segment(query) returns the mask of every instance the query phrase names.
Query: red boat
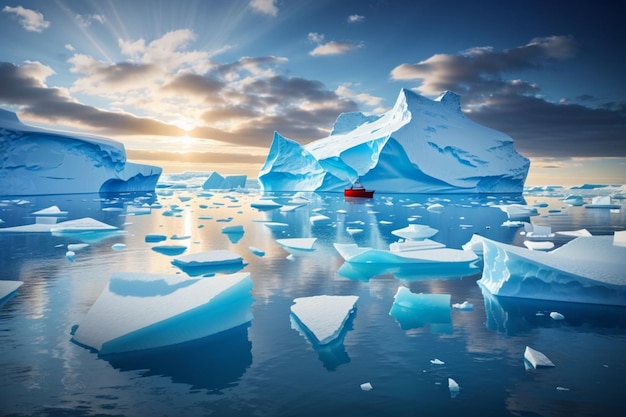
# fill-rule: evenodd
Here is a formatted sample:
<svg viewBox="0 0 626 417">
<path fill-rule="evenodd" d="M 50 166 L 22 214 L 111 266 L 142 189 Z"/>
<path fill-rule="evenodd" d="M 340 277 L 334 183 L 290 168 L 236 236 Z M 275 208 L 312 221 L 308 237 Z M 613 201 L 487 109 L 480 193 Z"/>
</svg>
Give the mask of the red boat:
<svg viewBox="0 0 626 417">
<path fill-rule="evenodd" d="M 344 189 L 344 197 L 359 198 L 373 198 L 374 190 L 367 190 L 358 182 L 356 182 L 349 188 Z"/>
</svg>

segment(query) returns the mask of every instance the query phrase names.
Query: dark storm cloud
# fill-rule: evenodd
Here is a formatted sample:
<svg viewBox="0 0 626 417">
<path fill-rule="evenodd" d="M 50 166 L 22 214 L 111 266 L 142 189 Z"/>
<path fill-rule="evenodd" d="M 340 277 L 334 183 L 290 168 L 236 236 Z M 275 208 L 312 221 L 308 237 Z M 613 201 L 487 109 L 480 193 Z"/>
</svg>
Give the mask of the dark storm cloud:
<svg viewBox="0 0 626 417">
<path fill-rule="evenodd" d="M 589 95 L 578 99 L 581 104 L 572 104 L 566 99 L 557 104 L 542 98 L 540 85 L 523 80 L 506 78 L 512 72 L 520 72 L 548 67 L 559 61 L 573 57 L 577 48 L 573 38 L 565 36 L 553 36 L 547 38 L 535 39 L 526 45 L 498 52 L 490 48 L 474 48 L 455 55 L 438 54 L 416 64 L 402 64 L 392 70 L 391 77 L 397 80 L 418 80 L 422 83 L 415 89 L 425 95 L 437 95 L 446 90 L 454 91 L 462 95 L 462 105 L 472 119 L 482 124 L 509 134 L 516 142 L 516 149 L 529 156 L 557 157 L 626 156 L 626 118 L 625 103 L 603 103 Z"/>
<path fill-rule="evenodd" d="M 179 136 L 185 133 L 179 128 L 150 119 L 137 117 L 127 114 L 104 111 L 94 107 L 82 104 L 71 99 L 65 90 L 46 86 L 33 74 L 44 70 L 42 64 L 31 64 L 29 68 L 17 66 L 11 63 L 3 62 L 0 66 L 0 103 L 20 106 L 21 113 L 50 123 L 70 123 L 97 128 L 108 133 L 139 134 L 170 135 Z"/>
</svg>

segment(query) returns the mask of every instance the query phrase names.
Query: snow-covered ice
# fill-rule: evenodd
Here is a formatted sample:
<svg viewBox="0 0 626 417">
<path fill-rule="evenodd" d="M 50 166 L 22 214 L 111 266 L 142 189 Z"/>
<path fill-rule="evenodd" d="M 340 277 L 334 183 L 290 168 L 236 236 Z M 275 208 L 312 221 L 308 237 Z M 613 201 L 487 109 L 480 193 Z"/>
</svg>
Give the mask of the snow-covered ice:
<svg viewBox="0 0 626 417">
<path fill-rule="evenodd" d="M 69 212 L 60 210 L 58 206 L 54 205 L 53 206 L 30 213 L 35 216 L 48 216 L 59 217 L 66 216 Z"/>
<path fill-rule="evenodd" d="M 348 296 L 320 295 L 319 296 L 303 297 L 294 299 L 294 303 L 291 307 L 291 313 L 297 320 L 299 324 L 305 327 L 313 338 L 312 343 L 319 345 L 323 345 L 328 344 L 339 337 L 344 325 L 352 313 L 354 313 L 358 296 Z"/>
<path fill-rule="evenodd" d="M 0 161 L 0 195 L 27 195 L 140 191 L 153 191 L 163 169 L 155 166 L 134 163 L 126 161 L 126 152 L 123 144 L 106 138 L 72 134 L 38 128 L 23 124 L 14 113 L 0 109 L 0 140 L 3 144 L 3 157 Z"/>
<path fill-rule="evenodd" d="M 626 246 L 614 245 L 614 236 L 591 236 L 589 237 L 578 237 L 551 252 L 536 251 L 483 238 L 483 256 L 484 264 L 482 278 L 477 282 L 493 295 L 560 301 L 626 306 Z"/>
<path fill-rule="evenodd" d="M 119 272 L 112 275 L 107 286 L 73 332 L 73 341 L 104 354 L 141 350 L 180 343 L 212 335 L 238 326 L 248 322 L 253 318 L 250 309 L 253 299 L 250 294 L 253 284 L 249 273 L 239 273 L 207 279 L 203 278 L 195 279 L 179 275 L 153 274 Z"/>
<path fill-rule="evenodd" d="M 420 240 L 426 239 L 431 237 L 438 233 L 438 230 L 431 227 L 427 225 L 415 224 L 410 224 L 404 228 L 393 230 L 391 233 L 394 235 L 405 239 Z"/>
<path fill-rule="evenodd" d="M 449 193 L 521 193 L 529 167 L 529 160 L 515 151 L 512 138 L 505 134 L 475 123 L 464 115 L 460 107 L 460 96 L 448 91 L 435 100 L 430 100 L 407 89 L 402 89 L 393 108 L 380 116 L 366 116 L 361 113 L 345 113 L 340 115 L 334 125 L 331 135 L 303 146 L 275 132 L 270 150 L 258 177 L 262 189 L 269 191 L 341 191 L 358 180 L 368 188 L 383 192 L 424 193 L 428 192 Z"/>
</svg>

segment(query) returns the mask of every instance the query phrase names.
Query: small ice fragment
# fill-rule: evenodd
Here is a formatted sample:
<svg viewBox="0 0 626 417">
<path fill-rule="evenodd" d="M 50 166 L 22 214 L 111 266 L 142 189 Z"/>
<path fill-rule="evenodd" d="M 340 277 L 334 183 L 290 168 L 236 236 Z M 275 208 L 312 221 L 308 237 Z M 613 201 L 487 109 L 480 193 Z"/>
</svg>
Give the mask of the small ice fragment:
<svg viewBox="0 0 626 417">
<path fill-rule="evenodd" d="M 564 320 L 564 318 L 565 318 L 563 314 L 556 312 L 552 312 L 551 311 L 550 316 L 553 320 Z"/>
<path fill-rule="evenodd" d="M 226 226 L 222 228 L 221 232 L 225 234 L 232 233 L 244 233 L 244 229 L 242 225 L 229 225 L 231 226 Z"/>
<path fill-rule="evenodd" d="M 454 303 L 452 306 L 453 308 L 466 311 L 473 310 L 474 307 L 473 304 L 468 302 L 469 301 L 465 301 L 462 303 Z"/>
<path fill-rule="evenodd" d="M 542 353 L 536 350 L 526 346 L 525 350 L 524 355 L 525 360 L 529 362 L 535 369 L 538 367 L 554 367 L 555 365 Z"/>
<path fill-rule="evenodd" d="M 330 218 L 324 215 L 319 214 L 317 215 L 310 216 L 310 224 L 313 225 L 324 224 L 329 222 L 330 220 Z"/>
<path fill-rule="evenodd" d="M 459 394 L 460 388 L 457 382 L 453 379 L 452 378 L 448 378 L 448 386 L 450 393 L 451 397 L 454 398 Z"/>
<path fill-rule="evenodd" d="M 111 248 L 116 251 L 124 250 L 126 247 L 126 245 L 122 243 L 116 243 L 112 245 Z"/>
<path fill-rule="evenodd" d="M 166 236 L 162 234 L 150 233 L 145 235 L 145 242 L 158 242 L 166 240 L 167 238 Z"/>
<path fill-rule="evenodd" d="M 297 319 L 299 324 L 305 327 L 311 334 L 315 338 L 314 342 L 319 345 L 325 345 L 330 343 L 339 337 L 344 326 L 349 317 L 356 310 L 356 303 L 359 297 L 352 295 L 345 296 L 323 295 L 304 297 L 293 299 L 294 303 L 291 307 L 291 314 Z"/>
<path fill-rule="evenodd" d="M 290 254 L 285 258 L 290 261 L 295 261 L 296 259 L 296 257 L 292 254 Z"/>
<path fill-rule="evenodd" d="M 74 252 L 82 249 L 89 246 L 89 244 L 85 243 L 80 243 L 76 244 L 68 244 L 67 247 L 68 251 L 72 251 Z"/>
<path fill-rule="evenodd" d="M 434 365 L 442 365 L 446 363 L 442 361 L 440 361 L 442 360 L 435 358 L 437 359 L 430 360 L 430 363 Z"/>
<path fill-rule="evenodd" d="M 569 391 L 570 389 L 566 387 L 558 386 L 556 388 L 557 391 Z"/>
<path fill-rule="evenodd" d="M 58 206 L 54 205 L 44 209 L 37 211 L 31 213 L 31 215 L 38 216 L 63 216 L 68 214 L 68 212 L 66 211 L 61 211 Z"/>
<path fill-rule="evenodd" d="M 361 384 L 360 387 L 363 391 L 369 391 L 374 388 L 373 387 L 370 382 L 368 382 Z"/>
<path fill-rule="evenodd" d="M 281 204 L 269 199 L 262 199 L 257 201 L 250 204 L 251 207 L 259 209 L 270 209 L 279 208 L 283 205 Z"/>
<path fill-rule="evenodd" d="M 71 262 L 74 262 L 75 258 L 75 253 L 74 251 L 70 251 L 68 250 L 65 255 L 67 259 Z"/>
<path fill-rule="evenodd" d="M 438 203 L 434 203 L 436 204 L 429 205 L 427 208 L 428 211 L 435 213 L 440 213 L 444 211 L 444 206 Z"/>
<path fill-rule="evenodd" d="M 264 251 L 253 246 L 250 246 L 249 249 L 252 253 L 260 257 L 262 257 L 266 254 L 265 253 Z"/>
<path fill-rule="evenodd" d="M 159 253 L 166 255 L 171 256 L 179 255 L 186 251 L 187 247 L 188 246 L 180 245 L 157 245 L 152 247 L 152 250 Z"/>
<path fill-rule="evenodd" d="M 288 248 L 308 251 L 312 251 L 314 250 L 313 246 L 317 238 L 287 238 L 283 239 L 277 239 L 276 242 L 282 246 Z"/>
<path fill-rule="evenodd" d="M 357 234 L 363 232 L 363 230 L 364 229 L 360 228 L 347 227 L 346 230 L 347 233 L 351 235 Z"/>
</svg>

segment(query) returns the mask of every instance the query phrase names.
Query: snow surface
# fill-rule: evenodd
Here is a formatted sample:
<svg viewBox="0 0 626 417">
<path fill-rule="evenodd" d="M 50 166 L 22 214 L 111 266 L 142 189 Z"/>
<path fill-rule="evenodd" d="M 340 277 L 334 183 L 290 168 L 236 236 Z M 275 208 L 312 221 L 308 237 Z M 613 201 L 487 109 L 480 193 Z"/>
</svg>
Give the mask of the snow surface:
<svg viewBox="0 0 626 417">
<path fill-rule="evenodd" d="M 550 252 L 537 251 L 506 244 L 483 238 L 483 274 L 478 283 L 494 295 L 549 300 L 614 305 L 626 305 L 626 246 L 614 245 L 614 236 L 590 236 L 577 238 Z"/>
<path fill-rule="evenodd" d="M 28 195 L 140 191 L 153 191 L 162 171 L 160 167 L 127 162 L 123 144 L 106 138 L 78 135 L 37 128 L 25 125 L 20 121 L 15 113 L 0 109 L 0 195 Z"/>
<path fill-rule="evenodd" d="M 258 176 L 262 190 L 271 191 L 341 191 L 358 180 L 366 187 L 381 192 L 424 193 L 428 192 L 449 193 L 522 193 L 530 162 L 515 150 L 512 138 L 505 134 L 475 123 L 461 112 L 459 95 L 448 91 L 435 100 L 430 100 L 403 88 L 393 108 L 380 116 L 369 117 L 359 113 L 348 113 L 340 115 L 336 122 L 331 135 L 303 146 L 275 132 L 267 158 Z"/>
<path fill-rule="evenodd" d="M 239 273 L 211 278 L 192 279 L 178 275 L 119 272 L 112 275 L 108 284 L 73 333 L 73 341 L 96 350 L 101 354 L 106 354 L 139 350 L 175 344 L 197 339 L 221 332 L 249 322 L 253 318 L 250 309 L 253 299 L 250 295 L 253 284 L 249 273 Z"/>
<path fill-rule="evenodd" d="M 318 345 L 323 345 L 328 344 L 338 338 L 344 325 L 350 316 L 355 310 L 358 296 L 342 296 L 321 295 L 317 296 L 305 297 L 294 299 L 294 303 L 291 307 L 291 312 L 295 317 L 300 325 L 304 326 L 315 338 L 314 342 Z"/>
</svg>

